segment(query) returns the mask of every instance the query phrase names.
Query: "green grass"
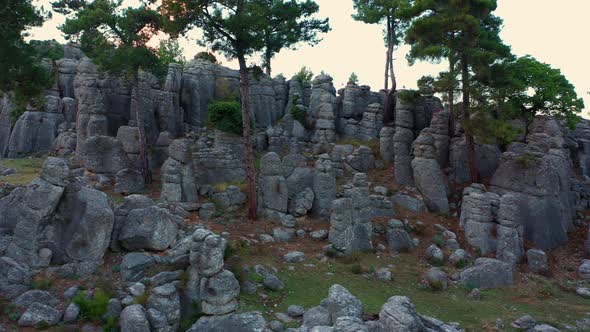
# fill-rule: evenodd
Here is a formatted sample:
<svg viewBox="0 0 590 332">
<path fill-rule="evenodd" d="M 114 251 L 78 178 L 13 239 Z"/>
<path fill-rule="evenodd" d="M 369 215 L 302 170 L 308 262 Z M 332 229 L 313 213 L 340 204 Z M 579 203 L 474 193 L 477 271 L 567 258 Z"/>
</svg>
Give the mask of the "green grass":
<svg viewBox="0 0 590 332">
<path fill-rule="evenodd" d="M 447 322 L 456 321 L 469 331 L 480 331 L 495 326 L 496 318 L 502 318 L 506 322 L 510 322 L 525 314 L 530 314 L 539 321 L 559 326 L 567 323 L 571 324 L 588 313 L 589 302 L 571 293 L 567 293 L 547 279 L 531 281 L 527 287 L 520 286 L 482 291 L 482 301 L 468 300 L 469 288 L 450 285 L 448 290 L 434 293 L 429 289 L 420 288 L 419 281 L 421 275 L 420 264 L 412 254 L 403 254 L 395 258 L 379 259 L 374 255 L 364 255 L 359 263 L 365 270 L 373 266 L 378 268 L 393 264 L 394 282 L 380 282 L 352 272 L 351 265 L 332 261 L 323 264 L 312 260 L 316 268 L 307 268 L 302 265 L 296 265 L 296 271 L 289 271 L 286 265 L 278 261 L 272 262 L 279 270 L 278 276 L 286 285 L 284 292 L 266 292 L 267 300 L 261 300 L 259 294 L 241 296 L 242 311 L 259 310 L 269 317 L 275 312 L 285 311 L 289 305 L 298 304 L 308 308 L 319 305 L 320 301 L 327 296 L 329 287 L 335 284 L 341 284 L 362 301 L 365 313 L 377 314 L 389 297 L 396 295 L 408 296 L 415 304 L 419 313 L 435 317 Z M 245 257 L 244 262 L 248 264 L 261 263 L 269 263 L 270 257 Z M 547 283 L 552 284 L 551 296 L 547 296 Z M 452 268 L 447 266 L 446 270 L 449 275 L 453 273 Z"/>
<path fill-rule="evenodd" d="M 8 176 L 2 177 L 0 180 L 0 182 L 4 182 L 9 183 L 15 185 L 25 185 L 29 183 L 38 176 L 42 168 L 43 163 L 45 159 L 43 158 L 27 158 L 23 159 L 5 159 L 1 162 L 4 168 L 15 168 L 17 172 Z"/>
</svg>

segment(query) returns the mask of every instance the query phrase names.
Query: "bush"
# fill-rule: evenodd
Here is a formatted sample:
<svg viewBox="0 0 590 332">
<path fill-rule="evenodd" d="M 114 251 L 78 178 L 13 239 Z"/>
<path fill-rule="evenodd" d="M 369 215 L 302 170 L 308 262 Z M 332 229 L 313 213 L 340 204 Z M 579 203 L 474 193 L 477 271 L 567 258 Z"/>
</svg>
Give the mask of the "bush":
<svg viewBox="0 0 590 332">
<path fill-rule="evenodd" d="M 356 73 L 352 72 L 348 80 L 348 83 L 351 83 L 358 84 L 359 80 L 359 79 Z"/>
<path fill-rule="evenodd" d="M 435 81 L 434 77 L 430 76 L 422 76 L 417 82 L 418 90 L 421 95 L 431 96 L 435 93 L 435 89 L 434 87 Z"/>
<path fill-rule="evenodd" d="M 421 95 L 419 91 L 413 90 L 403 90 L 398 92 L 398 96 L 400 100 L 408 104 L 412 105 L 416 105 L 420 99 Z"/>
<path fill-rule="evenodd" d="M 305 66 L 300 69 L 300 70 L 296 75 L 299 79 L 301 83 L 311 83 L 313 76 L 314 75 L 312 71 Z"/>
<path fill-rule="evenodd" d="M 220 64 L 214 54 L 211 54 L 213 53 L 203 51 L 196 54 L 194 57 L 195 60 L 203 60 L 208 61 L 214 64 Z"/>
<path fill-rule="evenodd" d="M 78 292 L 72 301 L 80 307 L 80 314 L 82 318 L 93 321 L 98 321 L 102 319 L 103 315 L 107 313 L 107 308 L 110 297 L 108 294 L 101 289 L 98 289 L 93 295 L 91 299 L 87 299 L 87 293 L 83 291 Z"/>
<path fill-rule="evenodd" d="M 533 155 L 527 152 L 528 153 L 525 153 L 516 160 L 518 166 L 522 168 L 523 169 L 528 169 L 532 167 L 537 161 L 537 158 Z"/>
<path fill-rule="evenodd" d="M 241 136 L 243 132 L 241 108 L 239 102 L 229 101 L 214 101 L 208 105 L 208 121 L 211 126 L 216 129 Z"/>
</svg>

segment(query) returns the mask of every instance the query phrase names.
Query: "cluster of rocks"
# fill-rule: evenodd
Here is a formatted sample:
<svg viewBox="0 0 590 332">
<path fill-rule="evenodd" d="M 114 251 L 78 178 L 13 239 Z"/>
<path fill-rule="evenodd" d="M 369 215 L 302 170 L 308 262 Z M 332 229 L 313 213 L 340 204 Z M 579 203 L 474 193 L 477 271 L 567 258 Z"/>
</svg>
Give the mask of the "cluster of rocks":
<svg viewBox="0 0 590 332">
<path fill-rule="evenodd" d="M 392 296 L 383 306 L 376 320 L 363 321 L 363 303 L 342 286 L 337 284 L 330 287 L 328 297 L 321 301 L 320 305 L 306 310 L 302 316 L 302 327 L 286 329 L 290 332 L 325 331 L 343 332 L 348 331 L 377 331 L 381 332 L 392 331 L 414 331 L 418 332 L 427 331 L 462 331 L 456 323 L 445 323 L 434 318 L 418 314 L 414 305 L 408 297 L 402 296 Z M 300 314 L 293 309 L 293 314 Z"/>
</svg>

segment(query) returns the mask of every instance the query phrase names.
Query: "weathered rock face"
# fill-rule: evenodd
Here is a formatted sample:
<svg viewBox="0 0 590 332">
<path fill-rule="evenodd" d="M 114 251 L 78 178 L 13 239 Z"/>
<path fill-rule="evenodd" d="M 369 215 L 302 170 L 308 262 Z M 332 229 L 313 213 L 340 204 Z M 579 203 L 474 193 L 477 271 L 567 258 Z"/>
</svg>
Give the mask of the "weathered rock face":
<svg viewBox="0 0 590 332">
<path fill-rule="evenodd" d="M 76 75 L 74 81 L 75 98 L 78 102 L 78 109 L 79 111 L 76 126 L 78 137 L 77 157 L 83 156 L 82 147 L 88 137 L 98 135 L 108 135 L 108 120 L 107 120 L 103 94 L 99 84 L 98 70 L 89 58 L 84 58 L 79 62 Z"/>
<path fill-rule="evenodd" d="M 11 113 L 14 108 L 13 104 L 7 96 L 3 95 L 0 99 L 0 157 L 5 156 L 6 151 L 8 147 L 9 143 L 12 126 L 11 119 Z"/>
<path fill-rule="evenodd" d="M 499 211 L 501 223 L 507 223 L 521 227 L 525 239 L 532 242 L 542 249 L 550 249 L 565 244 L 567 240 L 567 231 L 572 228 L 575 209 L 575 204 L 571 190 L 572 164 L 565 146 L 559 125 L 555 120 L 546 118 L 537 118 L 530 127 L 527 146 L 516 142 L 503 155 L 498 169 L 492 178 L 490 190 L 504 195 L 510 194 L 510 204 L 506 204 L 506 208 Z"/>
<path fill-rule="evenodd" d="M 195 180 L 194 166 L 190 146 L 190 141 L 186 139 L 179 139 L 172 142 L 168 149 L 169 158 L 163 164 L 161 170 L 162 193 L 161 195 L 164 200 L 168 202 L 198 202 L 198 189 Z"/>
<path fill-rule="evenodd" d="M 332 203 L 336 197 L 336 178 L 330 157 L 326 154 L 320 155 L 315 165 L 313 179 L 313 184 L 314 200 L 312 210 L 312 214 L 317 216 L 326 217 L 330 216 L 332 205 Z"/>
<path fill-rule="evenodd" d="M 118 238 L 122 246 L 129 251 L 137 251 L 141 250 L 160 251 L 169 247 L 176 238 L 178 225 L 182 222 L 181 217 L 173 215 L 165 209 L 154 206 L 143 209 L 137 209 L 130 211 L 122 228 Z"/>
<path fill-rule="evenodd" d="M 332 204 L 332 211 L 330 221 L 330 226 L 329 239 L 334 249 L 347 254 L 363 251 L 368 251 L 373 248 L 372 241 L 372 211 L 367 175 L 363 173 L 355 174 L 351 184 L 345 190 L 344 197 L 334 200 Z"/>
<path fill-rule="evenodd" d="M 78 152 L 85 169 L 95 173 L 108 174 L 114 174 L 121 170 L 130 167 L 130 162 L 127 155 L 124 150 L 122 143 L 113 137 L 107 136 L 92 136 L 88 138 L 80 145 L 80 135 L 78 134 Z"/>
<path fill-rule="evenodd" d="M 202 317 L 186 332 L 197 332 L 201 331 L 220 332 L 230 331 L 241 332 L 254 332 L 265 331 L 266 323 L 261 313 L 257 312 L 250 313 L 240 313 L 221 316 Z"/>
<path fill-rule="evenodd" d="M 415 307 L 408 297 L 401 296 L 392 296 L 386 303 L 379 314 L 379 318 L 376 331 L 399 331 L 420 332 L 425 330 L 424 326 L 417 313 Z"/>
<path fill-rule="evenodd" d="M 471 176 L 467 155 L 466 145 L 464 136 L 452 138 L 449 150 L 449 159 L 451 171 L 449 176 L 451 181 L 458 183 L 470 182 Z M 475 143 L 475 159 L 479 178 L 488 178 L 492 176 L 497 169 L 500 163 L 501 151 L 497 145 L 489 144 L 483 144 Z"/>
<path fill-rule="evenodd" d="M 486 192 L 484 187 L 480 185 L 473 185 L 464 190 L 460 222 L 461 227 L 465 230 L 466 239 L 469 244 L 479 249 L 483 255 L 496 251 L 497 242 L 493 235 L 495 232 L 495 220 L 500 203 L 500 196 L 493 193 Z"/>
<path fill-rule="evenodd" d="M 519 208 L 519 203 L 516 196 L 512 194 L 506 194 L 502 196 L 487 191 L 483 185 L 474 184 L 464 190 L 460 224 L 464 228 L 467 242 L 480 250 L 483 255 L 494 252 L 499 260 L 513 265 L 519 263 L 524 256 L 523 239 L 523 226 L 514 219 L 514 214 Z"/>
<path fill-rule="evenodd" d="M 195 150 L 194 148 L 192 155 L 196 182 L 198 186 L 215 184 L 220 183 L 228 183 L 245 181 L 246 177 L 244 163 L 231 151 L 226 149 L 206 148 Z"/>
<path fill-rule="evenodd" d="M 108 203 L 106 195 L 99 191 L 70 183 L 70 170 L 65 160 L 57 158 L 48 158 L 45 162 L 40 178 L 34 180 L 29 186 L 15 190 L 9 195 L 0 200 L 0 205 L 4 212 L 0 218 L 0 227 L 11 234 L 13 239 L 7 250 L 7 255 L 18 261 L 33 266 L 41 266 L 53 262 L 59 264 L 74 262 L 97 261 L 101 260 L 108 246 L 113 226 L 114 214 Z"/>
<path fill-rule="evenodd" d="M 315 145 L 315 150 L 319 152 L 327 152 L 329 143 L 336 142 L 335 117 L 337 107 L 336 100 L 336 92 L 330 76 L 324 75 L 319 75 L 314 79 L 309 108 L 311 117 L 315 120 L 315 129 L 311 140 Z"/>
<path fill-rule="evenodd" d="M 426 205 L 430 211 L 438 213 L 447 214 L 449 213 L 449 206 L 447 196 L 447 189 L 444 177 L 436 159 L 415 158 L 411 163 L 415 182 L 417 187 L 424 197 Z"/>
<path fill-rule="evenodd" d="M 279 214 L 287 213 L 288 209 L 288 201 L 289 195 L 280 157 L 275 152 L 271 152 L 262 157 L 258 193 L 259 213 L 268 217 L 278 219 Z"/>
<path fill-rule="evenodd" d="M 494 259 L 488 258 L 479 258 L 475 261 L 475 265 L 461 272 L 460 277 L 460 282 L 464 285 L 468 287 L 483 289 L 497 288 L 498 287 L 513 285 L 514 279 L 513 270 L 511 265 L 507 263 Z"/>
<path fill-rule="evenodd" d="M 191 61 L 182 76 L 181 105 L 187 115 L 187 122 L 196 127 L 202 127 L 207 121 L 207 106 L 211 101 L 239 95 L 239 72 L 234 70 L 201 60 Z M 277 121 L 284 113 L 286 98 L 286 84 L 284 79 L 273 80 L 266 76 L 256 77 L 250 76 L 250 101 L 251 117 L 255 124 L 261 128 L 265 128 Z"/>
<path fill-rule="evenodd" d="M 100 261 L 109 245 L 114 221 L 114 214 L 108 202 L 106 194 L 90 188 L 83 187 L 75 192 L 66 192 L 57 208 L 56 220 L 54 230 L 56 237 L 53 250 L 53 263 L 68 263 L 72 261 Z"/>
<path fill-rule="evenodd" d="M 16 158 L 23 157 L 32 153 L 42 151 L 47 151 L 51 150 L 52 144 L 58 135 L 58 128 L 61 123 L 65 121 L 64 117 L 60 110 L 56 112 L 50 112 L 26 111 L 17 121 L 11 134 L 6 155 L 10 158 Z M 47 98 L 54 98 L 59 99 L 55 97 L 49 96 Z"/>
<path fill-rule="evenodd" d="M 223 258 L 226 246 L 226 240 L 220 236 L 204 229 L 199 229 L 193 235 L 193 240 L 190 251 L 190 259 L 191 265 L 189 283 L 188 287 L 192 290 L 191 300 L 200 304 L 201 309 L 205 314 L 218 316 L 227 314 L 235 311 L 238 307 L 238 303 L 237 298 L 240 292 L 240 287 L 239 283 L 232 272 L 223 269 L 224 265 Z"/>
</svg>

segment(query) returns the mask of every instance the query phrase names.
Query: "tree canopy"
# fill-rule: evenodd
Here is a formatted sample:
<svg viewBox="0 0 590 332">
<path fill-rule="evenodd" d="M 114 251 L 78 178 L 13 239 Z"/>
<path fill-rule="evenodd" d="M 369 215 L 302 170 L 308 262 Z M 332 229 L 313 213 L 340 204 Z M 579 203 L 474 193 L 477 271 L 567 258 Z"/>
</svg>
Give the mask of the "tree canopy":
<svg viewBox="0 0 590 332">
<path fill-rule="evenodd" d="M 315 45 L 321 41 L 317 34 L 330 31 L 329 18 L 321 19 L 312 17 L 319 11 L 319 7 L 315 1 L 311 0 L 300 2 L 293 0 L 266 0 L 265 16 L 267 20 L 264 29 L 264 47 L 263 66 L 266 70 L 267 75 L 271 76 L 271 61 L 275 54 L 286 48 L 295 48 L 297 44 L 304 43 Z"/>
<path fill-rule="evenodd" d="M 46 14 L 32 6 L 31 0 L 11 0 L 0 7 L 0 41 L 0 74 L 0 91 L 12 92 L 16 107 L 21 113 L 29 102 L 36 105 L 41 103 L 39 99 L 43 92 L 52 82 L 52 75 L 48 70 L 40 65 L 38 55 L 35 48 L 30 44 L 25 42 L 26 30 L 32 27 L 41 25 Z"/>
<path fill-rule="evenodd" d="M 407 28 L 409 16 L 408 11 L 412 8 L 413 0 L 353 0 L 353 6 L 356 11 L 353 15 L 353 19 L 369 24 L 384 24 L 384 38 L 387 49 L 386 56 L 385 76 L 384 87 L 387 91 L 389 87 L 388 83 L 391 78 L 392 88 L 395 92 L 397 83 L 393 66 L 393 53 L 396 46 L 400 45 L 403 40 L 404 33 Z"/>
<path fill-rule="evenodd" d="M 157 10 L 151 9 L 145 5 L 135 8 L 130 7 L 122 8 L 122 0 L 96 0 L 89 2 L 82 0 L 62 0 L 53 3 L 54 10 L 71 15 L 60 28 L 68 39 L 72 39 L 80 42 L 82 50 L 100 66 L 104 69 L 115 74 L 124 73 L 134 76 L 140 68 L 149 68 L 152 73 L 160 75 L 164 74 L 165 68 L 154 50 L 146 45 L 163 26 L 162 18 Z"/>
</svg>

